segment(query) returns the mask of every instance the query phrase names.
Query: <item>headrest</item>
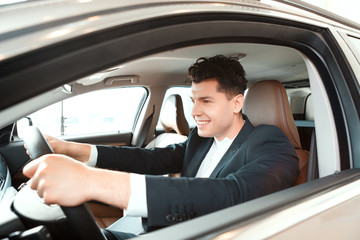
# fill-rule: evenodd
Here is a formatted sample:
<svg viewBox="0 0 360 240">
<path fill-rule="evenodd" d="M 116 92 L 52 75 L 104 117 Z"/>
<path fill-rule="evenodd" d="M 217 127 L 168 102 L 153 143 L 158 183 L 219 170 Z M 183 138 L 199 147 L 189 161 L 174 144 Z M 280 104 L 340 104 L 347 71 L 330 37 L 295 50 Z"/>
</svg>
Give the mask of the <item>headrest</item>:
<svg viewBox="0 0 360 240">
<path fill-rule="evenodd" d="M 184 114 L 183 104 L 182 101 L 181 96 L 177 94 L 172 94 L 174 95 L 171 95 L 166 99 L 164 104 L 161 110 L 160 117 L 160 121 L 166 133 L 167 132 L 172 132 L 187 136 L 189 135 L 189 126 Z"/>
<path fill-rule="evenodd" d="M 248 91 L 244 101 L 243 111 L 254 126 L 262 124 L 274 125 L 280 128 L 288 137 L 295 149 L 301 149 L 301 144 L 298 131 L 295 123 L 284 86 L 278 80 L 266 80 L 255 83 Z"/>
</svg>

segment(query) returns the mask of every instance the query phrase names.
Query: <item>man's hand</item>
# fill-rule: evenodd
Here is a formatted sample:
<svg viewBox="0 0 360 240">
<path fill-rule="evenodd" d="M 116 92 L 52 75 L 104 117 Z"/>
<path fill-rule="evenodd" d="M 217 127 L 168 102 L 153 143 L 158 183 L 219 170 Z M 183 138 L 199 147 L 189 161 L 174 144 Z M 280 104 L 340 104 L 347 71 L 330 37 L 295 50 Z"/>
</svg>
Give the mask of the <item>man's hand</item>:
<svg viewBox="0 0 360 240">
<path fill-rule="evenodd" d="M 68 155 L 68 149 L 72 143 L 70 142 L 65 141 L 54 137 L 46 134 L 44 134 L 44 136 L 54 151 L 56 153 L 61 154 Z"/>
<path fill-rule="evenodd" d="M 29 182 L 31 188 L 37 191 L 40 197 L 42 197 L 47 204 L 58 204 L 62 206 L 76 206 L 91 200 L 95 200 L 109 204 L 123 209 L 127 208 L 130 195 L 130 178 L 129 174 L 125 173 L 93 168 L 87 166 L 67 156 L 56 154 L 47 154 L 36 159 L 25 166 L 23 170 L 24 175 L 31 178 Z"/>
<path fill-rule="evenodd" d="M 44 155 L 26 165 L 23 170 L 24 175 L 32 179 L 28 183 L 32 189 L 36 190 L 39 196 L 44 199 L 45 203 L 50 204 L 56 203 L 63 206 L 75 206 L 80 204 L 89 200 L 88 191 L 89 193 L 88 177 L 90 174 L 89 168 L 83 164 L 63 155 L 51 154 Z"/>
<path fill-rule="evenodd" d="M 88 161 L 91 153 L 91 146 L 90 144 L 86 144 L 73 142 L 66 141 L 44 134 L 45 137 L 47 141 L 50 145 L 54 152 L 54 153 L 66 155 L 79 161 L 85 164 L 87 164 Z M 29 156 L 31 157 L 28 151 L 26 151 Z M 26 148 L 25 144 L 24 147 Z"/>
</svg>

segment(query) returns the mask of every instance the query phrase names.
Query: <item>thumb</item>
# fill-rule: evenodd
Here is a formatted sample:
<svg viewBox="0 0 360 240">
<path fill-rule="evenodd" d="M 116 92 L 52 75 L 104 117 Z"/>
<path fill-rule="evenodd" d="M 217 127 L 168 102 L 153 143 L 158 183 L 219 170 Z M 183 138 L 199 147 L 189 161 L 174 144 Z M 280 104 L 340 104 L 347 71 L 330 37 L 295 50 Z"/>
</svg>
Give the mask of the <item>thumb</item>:
<svg viewBox="0 0 360 240">
<path fill-rule="evenodd" d="M 30 162 L 26 165 L 25 166 L 22 171 L 25 176 L 29 178 L 32 178 L 36 171 L 40 163 L 40 159 L 36 159 Z"/>
</svg>

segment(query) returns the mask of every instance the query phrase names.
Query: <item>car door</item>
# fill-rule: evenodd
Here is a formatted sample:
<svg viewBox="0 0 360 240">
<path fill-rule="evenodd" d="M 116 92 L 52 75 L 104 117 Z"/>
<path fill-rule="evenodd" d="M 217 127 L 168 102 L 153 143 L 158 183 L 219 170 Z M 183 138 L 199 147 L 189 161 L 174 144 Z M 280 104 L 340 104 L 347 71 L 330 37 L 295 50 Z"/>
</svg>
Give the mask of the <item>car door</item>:
<svg viewBox="0 0 360 240">
<path fill-rule="evenodd" d="M 34 51 L 30 54 L 16 57 L 12 60 L 0 64 L 1 76 L 0 86 L 2 90 L 0 106 L 3 109 L 46 90 L 49 90 L 74 80 L 79 76 L 83 76 L 114 65 L 123 63 L 163 51 L 170 51 L 178 48 L 213 43 L 246 42 L 285 46 L 295 49 L 303 56 L 308 68 L 315 112 L 315 123 L 320 174 L 321 179 L 257 200 L 177 226 L 161 231 L 156 235 L 148 235 L 157 239 L 163 237 L 176 236 L 180 239 L 197 239 L 201 237 L 208 238 L 226 233 L 228 229 L 236 231 L 237 227 L 254 222 L 259 218 L 277 213 L 284 209 L 309 200 L 352 183 L 356 183 L 360 176 L 358 168 L 360 159 L 358 149 L 360 139 L 359 100 L 357 75 L 350 66 L 332 32 L 330 24 L 325 23 L 313 24 L 317 18 L 299 20 L 296 15 L 297 22 L 288 16 L 284 17 L 281 11 L 276 14 L 265 7 L 250 9 L 244 6 L 227 4 L 231 8 L 221 11 L 199 9 L 195 5 L 193 11 L 177 11 L 179 6 L 168 6 L 169 12 L 174 7 L 172 14 L 164 15 L 103 29 L 100 31 L 43 48 Z M 27 86 L 25 81 L 29 75 L 38 76 L 26 90 L 20 89 L 17 95 L 9 94 L 10 90 L 19 82 Z M 12 73 L 18 63 L 14 60 L 20 60 L 27 67 Z M 132 16 L 142 16 L 143 12 L 134 7 Z M 52 82 L 47 81 L 54 71 L 61 73 L 54 77 Z M 75 68 L 71 65 L 77 61 L 84 63 Z M 310 209 L 304 209 L 298 213 L 309 213 Z M 292 217 L 299 222 L 307 218 Z M 160 12 L 156 8 L 148 11 Z M 290 216 L 281 222 L 286 223 Z M 151 112 L 152 106 L 147 110 Z M 100 54 L 104 52 L 111 54 Z"/>
</svg>

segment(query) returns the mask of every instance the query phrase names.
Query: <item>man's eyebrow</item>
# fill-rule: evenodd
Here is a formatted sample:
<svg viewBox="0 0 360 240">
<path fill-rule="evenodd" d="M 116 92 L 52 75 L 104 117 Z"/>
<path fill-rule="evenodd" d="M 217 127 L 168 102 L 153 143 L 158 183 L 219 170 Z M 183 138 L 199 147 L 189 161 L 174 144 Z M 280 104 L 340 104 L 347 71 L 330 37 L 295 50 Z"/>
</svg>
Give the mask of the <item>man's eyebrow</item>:
<svg viewBox="0 0 360 240">
<path fill-rule="evenodd" d="M 199 97 L 196 99 L 200 100 L 213 99 L 213 97 L 211 96 L 201 96 L 203 97 Z M 190 95 L 190 99 L 192 100 L 195 98 L 191 96 Z"/>
<path fill-rule="evenodd" d="M 212 99 L 214 98 L 211 96 L 202 96 L 204 97 L 199 97 L 199 100 Z"/>
</svg>

